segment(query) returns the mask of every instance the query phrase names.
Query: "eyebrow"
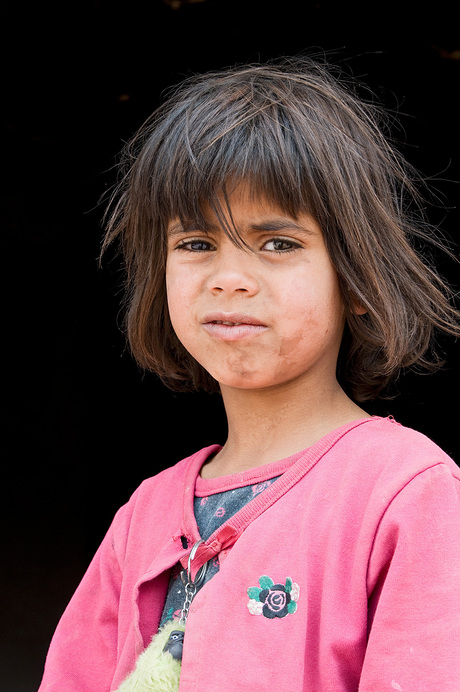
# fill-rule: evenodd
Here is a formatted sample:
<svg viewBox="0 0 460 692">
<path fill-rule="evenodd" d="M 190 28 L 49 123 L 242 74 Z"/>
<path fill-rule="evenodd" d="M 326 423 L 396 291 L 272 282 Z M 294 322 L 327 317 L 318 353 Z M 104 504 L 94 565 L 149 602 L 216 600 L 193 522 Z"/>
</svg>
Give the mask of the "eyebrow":
<svg viewBox="0 0 460 692">
<path fill-rule="evenodd" d="M 177 235 L 179 235 L 183 233 L 187 230 L 183 225 L 181 222 L 177 222 L 173 224 L 168 226 L 167 231 L 167 236 L 169 237 L 173 237 Z"/>
<path fill-rule="evenodd" d="M 256 223 L 249 224 L 247 231 L 252 232 L 278 232 L 291 229 L 302 232 L 309 235 L 315 235 L 316 231 L 304 225 L 299 224 L 290 218 L 279 217 L 281 218 L 272 218 Z M 174 237 L 190 231 L 197 230 L 206 233 L 212 231 L 220 230 L 220 225 L 208 223 L 198 225 L 192 222 L 184 226 L 181 222 L 177 222 L 168 227 L 168 237 Z"/>
<path fill-rule="evenodd" d="M 292 229 L 310 234 L 314 234 L 314 230 L 296 222 L 293 219 L 277 218 L 275 219 L 268 219 L 259 223 L 252 224 L 249 226 L 249 230 L 275 232 Z"/>
</svg>

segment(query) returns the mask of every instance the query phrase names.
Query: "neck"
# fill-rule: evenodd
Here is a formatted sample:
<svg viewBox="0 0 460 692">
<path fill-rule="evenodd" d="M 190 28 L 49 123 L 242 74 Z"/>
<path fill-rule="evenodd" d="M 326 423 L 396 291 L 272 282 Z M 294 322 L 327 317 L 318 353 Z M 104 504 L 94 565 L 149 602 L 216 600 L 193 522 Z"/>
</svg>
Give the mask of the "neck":
<svg viewBox="0 0 460 692">
<path fill-rule="evenodd" d="M 202 470 L 203 477 L 210 478 L 232 474 L 283 459 L 312 445 L 329 432 L 343 425 L 368 415 L 348 398 L 335 379 L 330 387 L 321 389 L 315 392 L 314 396 L 296 395 L 289 383 L 281 387 L 270 390 L 251 390 L 222 387 L 222 394 L 228 421 L 228 438 L 222 450 Z"/>
</svg>

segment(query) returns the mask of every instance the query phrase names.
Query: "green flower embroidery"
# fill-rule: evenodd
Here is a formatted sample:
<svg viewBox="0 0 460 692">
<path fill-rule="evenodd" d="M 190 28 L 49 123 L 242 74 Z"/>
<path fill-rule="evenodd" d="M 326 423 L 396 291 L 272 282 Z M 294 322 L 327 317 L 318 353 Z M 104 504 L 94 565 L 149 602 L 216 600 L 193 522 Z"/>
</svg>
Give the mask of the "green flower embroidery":
<svg viewBox="0 0 460 692">
<path fill-rule="evenodd" d="M 250 613 L 254 615 L 263 615 L 267 618 L 271 619 L 276 618 L 282 618 L 289 614 L 295 613 L 297 609 L 297 603 L 300 593 L 300 588 L 298 584 L 294 583 L 290 577 L 286 579 L 285 584 L 275 584 L 270 577 L 264 575 L 259 578 L 259 587 L 250 587 L 246 590 L 250 600 L 247 605 Z"/>
</svg>

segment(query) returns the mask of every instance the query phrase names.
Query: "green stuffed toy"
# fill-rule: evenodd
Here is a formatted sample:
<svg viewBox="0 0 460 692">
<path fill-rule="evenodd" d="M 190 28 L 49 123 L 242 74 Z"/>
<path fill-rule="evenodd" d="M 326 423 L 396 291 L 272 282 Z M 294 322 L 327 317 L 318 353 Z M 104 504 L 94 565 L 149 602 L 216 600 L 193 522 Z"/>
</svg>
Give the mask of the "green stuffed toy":
<svg viewBox="0 0 460 692">
<path fill-rule="evenodd" d="M 185 626 L 190 606 L 198 588 L 204 582 L 209 565 L 209 561 L 202 565 L 193 580 L 191 576 L 191 565 L 199 545 L 205 541 L 199 539 L 194 545 L 190 553 L 188 561 L 188 569 L 183 571 L 181 575 L 185 590 L 185 599 L 180 619 L 167 622 L 152 639 L 151 643 L 139 657 L 135 668 L 123 682 L 116 692 L 178 692 L 180 677 Z"/>
<path fill-rule="evenodd" d="M 177 692 L 179 688 L 183 640 L 185 626 L 176 621 L 168 621 L 152 639 L 151 643 L 139 657 L 135 668 L 119 687 L 117 692 Z"/>
</svg>

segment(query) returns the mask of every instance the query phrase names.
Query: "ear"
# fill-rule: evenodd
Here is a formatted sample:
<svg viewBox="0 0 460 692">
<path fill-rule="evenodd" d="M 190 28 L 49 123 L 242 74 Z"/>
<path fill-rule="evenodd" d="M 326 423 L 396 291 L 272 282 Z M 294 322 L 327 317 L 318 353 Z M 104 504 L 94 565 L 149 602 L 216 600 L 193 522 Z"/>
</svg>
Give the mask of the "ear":
<svg viewBox="0 0 460 692">
<path fill-rule="evenodd" d="M 348 305 L 351 305 L 351 310 L 352 314 L 360 316 L 365 314 L 369 311 L 360 303 L 358 298 L 354 297 L 353 293 L 350 287 L 347 284 L 346 289 L 346 296 Z"/>
<path fill-rule="evenodd" d="M 361 304 L 354 302 L 353 303 L 353 313 L 356 315 L 363 315 L 367 313 L 368 312 L 366 308 L 364 308 Z"/>
</svg>

